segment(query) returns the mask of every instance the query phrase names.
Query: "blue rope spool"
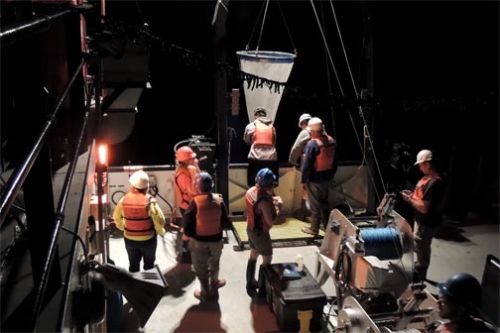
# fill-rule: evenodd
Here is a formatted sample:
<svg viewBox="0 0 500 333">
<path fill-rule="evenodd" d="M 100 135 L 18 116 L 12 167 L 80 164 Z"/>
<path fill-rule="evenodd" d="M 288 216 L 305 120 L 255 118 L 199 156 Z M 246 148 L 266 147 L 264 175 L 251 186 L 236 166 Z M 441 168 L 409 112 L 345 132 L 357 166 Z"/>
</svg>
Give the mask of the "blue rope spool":
<svg viewBox="0 0 500 333">
<path fill-rule="evenodd" d="M 381 260 L 389 260 L 400 259 L 403 251 L 401 242 L 397 228 L 387 227 L 389 228 L 381 228 L 361 229 L 360 233 L 364 242 L 365 256 L 374 256 Z"/>
</svg>

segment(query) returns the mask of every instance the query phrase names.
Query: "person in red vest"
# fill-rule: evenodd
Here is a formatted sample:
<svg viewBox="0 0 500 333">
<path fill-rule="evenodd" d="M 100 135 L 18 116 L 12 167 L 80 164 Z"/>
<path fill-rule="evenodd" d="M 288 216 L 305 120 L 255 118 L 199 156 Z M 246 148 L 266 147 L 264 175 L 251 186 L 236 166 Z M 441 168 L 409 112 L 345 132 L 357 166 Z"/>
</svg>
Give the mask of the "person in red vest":
<svg viewBox="0 0 500 333">
<path fill-rule="evenodd" d="M 271 264 L 273 253 L 272 240 L 269 232 L 278 216 L 278 206 L 274 194 L 274 190 L 276 177 L 272 170 L 268 168 L 264 168 L 259 170 L 255 178 L 255 185 L 248 189 L 245 196 L 247 210 L 247 229 L 250 251 L 246 272 L 246 286 L 247 292 L 251 297 L 255 289 L 259 288 L 259 293 L 263 293 L 263 267 Z M 259 282 L 255 280 L 256 263 L 259 255 L 262 255 L 262 265 L 259 272 Z"/>
<path fill-rule="evenodd" d="M 201 289 L 195 291 L 194 295 L 197 299 L 204 300 L 216 299 L 218 295 L 218 289 L 224 286 L 227 282 L 223 279 L 219 279 L 219 267 L 223 246 L 223 230 L 230 229 L 231 225 L 224 202 L 220 194 L 212 193 L 213 183 L 211 175 L 208 172 L 202 171 L 197 174 L 195 181 L 195 185 L 199 194 L 193 197 L 193 198 L 184 214 L 183 221 L 183 229 L 185 234 L 190 238 L 189 245 L 193 269 L 200 283 Z"/>
<path fill-rule="evenodd" d="M 265 168 L 270 168 L 276 176 L 279 172 L 278 157 L 276 147 L 276 130 L 271 119 L 267 117 L 267 111 L 263 108 L 257 108 L 254 112 L 254 120 L 247 125 L 245 129 L 243 139 L 250 147 L 248 155 L 247 185 L 250 187 L 254 185 L 255 176 L 260 169 Z M 278 180 L 276 180 L 276 187 L 278 184 Z"/>
<path fill-rule="evenodd" d="M 335 184 L 334 177 L 338 167 L 337 159 L 335 155 L 336 151 L 336 142 L 331 136 L 326 133 L 322 120 L 320 118 L 314 117 L 309 120 L 308 127 L 311 134 L 311 140 L 306 144 L 301 171 L 301 182 L 306 189 L 312 219 L 310 227 L 303 227 L 302 232 L 313 235 L 318 235 L 320 228 L 325 228 L 328 221 L 331 210 L 336 207 L 336 198 L 334 190 Z"/>
<path fill-rule="evenodd" d="M 135 172 L 130 176 L 129 181 L 131 186 L 130 191 L 121 198 L 117 204 L 113 213 L 113 217 L 117 228 L 124 232 L 124 240 L 129 262 L 129 270 L 131 273 L 140 271 L 140 264 L 143 259 L 143 270 L 151 269 L 155 266 L 157 243 L 157 235 L 163 236 L 165 232 L 164 228 L 165 224 L 165 218 L 161 209 L 154 198 L 148 193 L 149 187 L 149 175 L 145 172 L 141 170 Z"/>
<path fill-rule="evenodd" d="M 445 186 L 444 182 L 436 168 L 432 151 L 425 149 L 418 153 L 416 161 L 414 165 L 418 165 L 421 172 L 424 174 L 415 187 L 414 191 L 407 190 L 403 190 L 401 194 L 404 200 L 410 204 L 414 209 L 414 250 L 416 254 L 416 261 L 414 269 L 414 281 L 425 281 L 431 257 L 431 243 L 442 221 L 442 213 L 445 190 Z"/>
<path fill-rule="evenodd" d="M 198 191 L 194 185 L 194 181 L 200 170 L 196 156 L 196 155 L 190 146 L 182 146 L 176 150 L 176 163 L 174 188 L 176 199 L 176 209 L 174 209 L 174 216 L 176 216 L 176 210 L 179 209 L 182 218 L 193 197 L 198 194 Z M 190 262 L 190 256 L 188 248 L 189 238 L 185 235 L 181 229 L 178 233 L 177 246 L 177 260 L 180 262 Z M 174 222 L 175 226 L 179 227 L 177 223 Z M 178 221 L 176 219 L 172 219 L 172 221 Z"/>
</svg>

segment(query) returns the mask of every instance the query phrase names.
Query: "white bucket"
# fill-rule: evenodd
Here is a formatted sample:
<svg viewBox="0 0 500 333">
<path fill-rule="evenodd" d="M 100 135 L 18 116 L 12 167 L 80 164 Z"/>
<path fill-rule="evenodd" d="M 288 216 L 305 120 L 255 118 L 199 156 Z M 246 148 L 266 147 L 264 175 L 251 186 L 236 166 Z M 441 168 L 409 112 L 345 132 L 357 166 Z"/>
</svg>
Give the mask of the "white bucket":
<svg viewBox="0 0 500 333">
<path fill-rule="evenodd" d="M 254 121 L 254 109 L 261 107 L 267 110 L 267 117 L 274 122 L 278 109 L 279 104 L 284 91 L 284 85 L 288 79 L 294 64 L 295 54 L 273 51 L 237 51 L 240 68 L 242 72 L 257 76 L 258 78 L 249 77 L 249 79 L 243 82 L 244 91 L 249 122 Z M 263 83 L 258 77 L 272 81 L 282 83 L 277 85 Z"/>
</svg>

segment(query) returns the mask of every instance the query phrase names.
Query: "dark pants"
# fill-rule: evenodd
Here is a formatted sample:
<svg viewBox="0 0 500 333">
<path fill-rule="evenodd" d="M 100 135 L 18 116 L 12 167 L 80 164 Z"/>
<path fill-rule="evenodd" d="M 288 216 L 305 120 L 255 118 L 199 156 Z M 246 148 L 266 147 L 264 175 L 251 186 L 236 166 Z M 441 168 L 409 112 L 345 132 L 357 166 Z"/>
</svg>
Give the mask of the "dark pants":
<svg viewBox="0 0 500 333">
<path fill-rule="evenodd" d="M 248 159 L 247 182 L 247 186 L 251 187 L 255 185 L 255 178 L 259 170 L 263 168 L 269 168 L 272 170 L 276 177 L 275 185 L 278 186 L 279 182 L 279 166 L 278 161 L 260 160 Z"/>
<path fill-rule="evenodd" d="M 144 270 L 152 269 L 155 265 L 157 244 L 157 239 L 156 234 L 154 237 L 148 240 L 144 241 L 136 241 L 125 238 L 124 237 L 126 250 L 128 254 L 129 262 L 129 271 L 133 273 L 140 271 L 140 264 L 141 260 L 144 260 L 143 266 Z"/>
</svg>

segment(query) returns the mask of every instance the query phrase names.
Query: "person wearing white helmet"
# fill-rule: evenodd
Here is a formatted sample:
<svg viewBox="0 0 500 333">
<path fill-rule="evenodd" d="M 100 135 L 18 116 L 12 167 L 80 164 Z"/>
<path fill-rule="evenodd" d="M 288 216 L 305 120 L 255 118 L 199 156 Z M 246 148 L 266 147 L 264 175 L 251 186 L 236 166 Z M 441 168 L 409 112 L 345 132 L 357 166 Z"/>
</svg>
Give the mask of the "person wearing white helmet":
<svg viewBox="0 0 500 333">
<path fill-rule="evenodd" d="M 248 155 L 247 184 L 249 187 L 254 185 L 254 180 L 255 176 L 260 169 L 267 167 L 273 170 L 274 174 L 279 174 L 278 157 L 276 147 L 276 130 L 271 119 L 267 117 L 267 112 L 263 107 L 259 107 L 254 110 L 254 121 L 250 122 L 245 128 L 243 139 L 244 141 L 250 148 Z M 276 184 L 278 184 L 278 180 L 276 180 Z"/>
<path fill-rule="evenodd" d="M 427 271 L 430 263 L 431 255 L 431 247 L 432 241 L 442 221 L 442 212 L 445 187 L 444 182 L 437 170 L 433 154 L 431 150 L 425 149 L 419 152 L 414 165 L 418 166 L 423 175 L 413 191 L 407 190 L 403 190 L 401 194 L 403 198 L 414 210 L 414 225 L 413 229 L 414 235 L 414 250 L 416 254 L 416 260 L 414 270 L 414 281 L 425 281 L 427 277 Z"/>
<path fill-rule="evenodd" d="M 311 139 L 306 145 L 301 171 L 301 182 L 306 189 L 312 218 L 310 227 L 306 227 L 302 228 L 302 232 L 317 236 L 320 228 L 325 228 L 328 221 L 331 210 L 336 207 L 336 198 L 334 190 L 335 184 L 334 177 L 338 167 L 338 162 L 335 155 L 336 151 L 336 141 L 329 135 L 325 131 L 324 124 L 320 118 L 314 117 L 309 120 L 308 127 L 311 134 Z"/>
<path fill-rule="evenodd" d="M 303 155 L 306 144 L 310 141 L 311 137 L 310 132 L 308 128 L 308 123 L 312 116 L 308 113 L 303 113 L 299 118 L 298 126 L 301 130 L 298 135 L 290 151 L 288 162 L 293 165 L 300 171 L 302 157 Z M 310 215 L 310 211 L 307 202 L 307 191 L 303 185 L 301 195 L 302 199 L 300 208 L 293 212 L 293 216 L 298 219 L 303 221 L 307 221 L 306 217 Z"/>
<path fill-rule="evenodd" d="M 143 269 L 146 270 L 154 268 L 156 259 L 157 239 L 156 235 L 164 236 L 165 216 L 156 201 L 148 192 L 149 188 L 149 175 L 145 172 L 140 170 L 133 173 L 129 178 L 130 186 L 130 191 L 121 198 L 114 209 L 113 216 L 117 229 L 122 230 L 124 234 L 124 241 L 129 260 L 129 272 L 140 272 L 140 264 L 143 260 Z"/>
</svg>

